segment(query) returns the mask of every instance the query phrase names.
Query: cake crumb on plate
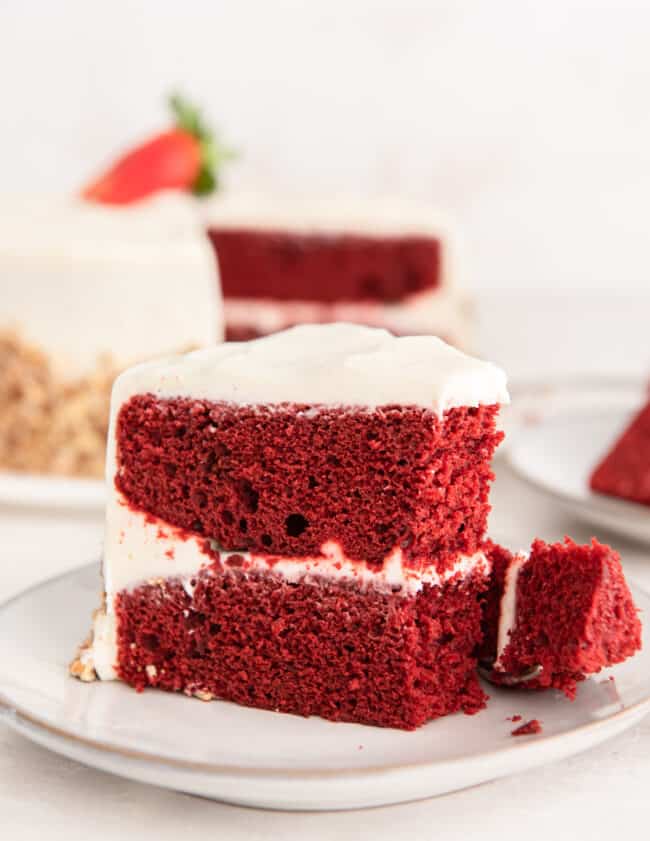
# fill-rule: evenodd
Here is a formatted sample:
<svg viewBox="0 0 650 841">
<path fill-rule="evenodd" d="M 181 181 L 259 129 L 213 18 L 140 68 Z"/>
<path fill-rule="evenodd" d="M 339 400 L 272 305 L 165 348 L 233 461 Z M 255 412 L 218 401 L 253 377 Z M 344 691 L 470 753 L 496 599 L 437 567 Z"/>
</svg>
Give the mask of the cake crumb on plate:
<svg viewBox="0 0 650 841">
<path fill-rule="evenodd" d="M 518 736 L 540 734 L 543 730 L 542 724 L 538 719 L 533 719 L 528 721 L 516 728 L 511 733 L 512 736 Z"/>
</svg>

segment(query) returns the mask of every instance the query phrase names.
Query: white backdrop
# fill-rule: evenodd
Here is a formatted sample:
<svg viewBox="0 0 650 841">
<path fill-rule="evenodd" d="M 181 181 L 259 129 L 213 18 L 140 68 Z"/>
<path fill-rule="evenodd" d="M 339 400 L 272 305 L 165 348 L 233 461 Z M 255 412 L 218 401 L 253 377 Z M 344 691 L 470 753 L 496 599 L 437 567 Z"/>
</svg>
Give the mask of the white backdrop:
<svg viewBox="0 0 650 841">
<path fill-rule="evenodd" d="M 65 1 L 0 0 L 0 190 L 72 190 L 117 148 L 164 124 L 164 93 L 177 86 L 199 101 L 243 154 L 228 176 L 228 187 L 314 194 L 342 191 L 375 194 L 397 193 L 431 200 L 457 217 L 467 241 L 466 275 L 475 289 L 608 289 L 637 292 L 649 288 L 650 166 L 650 7 L 648 3 L 517 0 L 414 2 L 410 0 L 266 0 Z"/>
</svg>

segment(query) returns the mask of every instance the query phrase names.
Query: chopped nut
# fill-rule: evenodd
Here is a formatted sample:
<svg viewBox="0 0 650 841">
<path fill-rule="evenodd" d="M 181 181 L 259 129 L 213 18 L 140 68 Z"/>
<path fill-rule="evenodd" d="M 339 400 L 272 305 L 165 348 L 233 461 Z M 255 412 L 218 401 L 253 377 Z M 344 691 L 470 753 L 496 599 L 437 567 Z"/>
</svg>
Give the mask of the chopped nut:
<svg viewBox="0 0 650 841">
<path fill-rule="evenodd" d="M 81 476 L 101 476 L 103 472 L 105 443 L 112 383 L 119 370 L 108 357 L 98 360 L 95 368 L 88 376 L 65 380 L 45 353 L 25 341 L 14 331 L 2 330 L 0 334 L 0 467 L 12 470 Z"/>
<path fill-rule="evenodd" d="M 17 471 L 88 477 L 101 477 L 103 472 L 112 383 L 122 369 L 108 353 L 95 360 L 94 368 L 85 376 L 65 377 L 51 358 L 40 348 L 29 343 L 14 330 L 2 329 L 0 333 L 0 468 Z M 178 350 L 190 350 L 194 348 L 186 347 Z"/>
<path fill-rule="evenodd" d="M 195 697 L 203 701 L 210 701 L 214 699 L 214 697 L 211 693 L 202 691 L 195 691 L 194 694 Z"/>
<path fill-rule="evenodd" d="M 91 636 L 80 645 L 75 658 L 69 665 L 69 674 L 85 682 L 92 682 L 96 680 L 97 676 L 91 654 L 92 638 Z"/>
</svg>

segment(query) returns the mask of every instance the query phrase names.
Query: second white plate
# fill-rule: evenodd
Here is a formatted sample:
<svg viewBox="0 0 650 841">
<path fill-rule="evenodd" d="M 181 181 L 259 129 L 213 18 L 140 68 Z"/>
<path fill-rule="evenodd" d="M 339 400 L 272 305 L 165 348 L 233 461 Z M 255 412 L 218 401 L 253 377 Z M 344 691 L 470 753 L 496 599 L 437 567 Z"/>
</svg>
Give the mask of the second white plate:
<svg viewBox="0 0 650 841">
<path fill-rule="evenodd" d="M 521 428 L 513 435 L 506 452 L 506 459 L 519 476 L 550 495 L 580 518 L 630 538 L 650 543 L 650 507 L 612 498 L 592 492 L 589 487 L 590 474 L 638 409 L 618 407 L 610 409 L 582 409 L 556 413 L 543 418 L 536 423 Z"/>
</svg>

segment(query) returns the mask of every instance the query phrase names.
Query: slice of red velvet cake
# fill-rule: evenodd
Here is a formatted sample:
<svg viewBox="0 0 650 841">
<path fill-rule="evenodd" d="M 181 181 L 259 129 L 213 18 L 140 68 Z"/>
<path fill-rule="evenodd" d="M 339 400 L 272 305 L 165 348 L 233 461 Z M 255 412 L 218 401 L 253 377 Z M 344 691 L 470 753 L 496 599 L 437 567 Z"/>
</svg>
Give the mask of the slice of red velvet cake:
<svg viewBox="0 0 650 841">
<path fill-rule="evenodd" d="M 548 544 L 536 539 L 529 554 L 513 554 L 500 546 L 490 545 L 486 551 L 493 565 L 492 585 L 486 601 L 484 623 L 486 633 L 481 656 L 492 664 L 490 680 L 536 689 L 550 687 L 561 689 L 571 698 L 575 696 L 577 682 L 607 666 L 622 662 L 641 647 L 641 625 L 616 552 L 593 539 L 591 545 L 579 546 L 567 537 L 564 543 Z"/>
<path fill-rule="evenodd" d="M 486 701 L 476 676 L 476 651 L 481 639 L 481 605 L 491 566 L 483 551 L 493 450 L 502 436 L 494 427 L 498 404 L 508 400 L 503 372 L 491 365 L 470 358 L 432 337 L 395 338 L 385 331 L 346 324 L 300 327 L 251 342 L 229 344 L 132 368 L 114 384 L 107 470 L 109 496 L 104 560 L 105 604 L 96 616 L 93 639 L 76 664 L 76 674 L 122 679 L 139 690 L 149 686 L 279 711 L 410 729 L 454 710 L 475 713 Z"/>
<path fill-rule="evenodd" d="M 608 453 L 594 471 L 590 480 L 590 486 L 595 491 L 650 506 L 650 400 L 634 418 Z"/>
<path fill-rule="evenodd" d="M 210 204 L 207 219 L 208 234 L 216 252 L 225 302 L 226 334 L 229 340 L 250 339 L 302 323 L 354 322 L 388 329 L 397 335 L 433 334 L 461 348 L 470 344 L 471 318 L 467 297 L 457 288 L 454 248 L 448 225 L 441 223 L 429 208 L 396 201 L 360 202 L 348 199 L 293 204 L 254 197 L 220 197 Z"/>
</svg>

